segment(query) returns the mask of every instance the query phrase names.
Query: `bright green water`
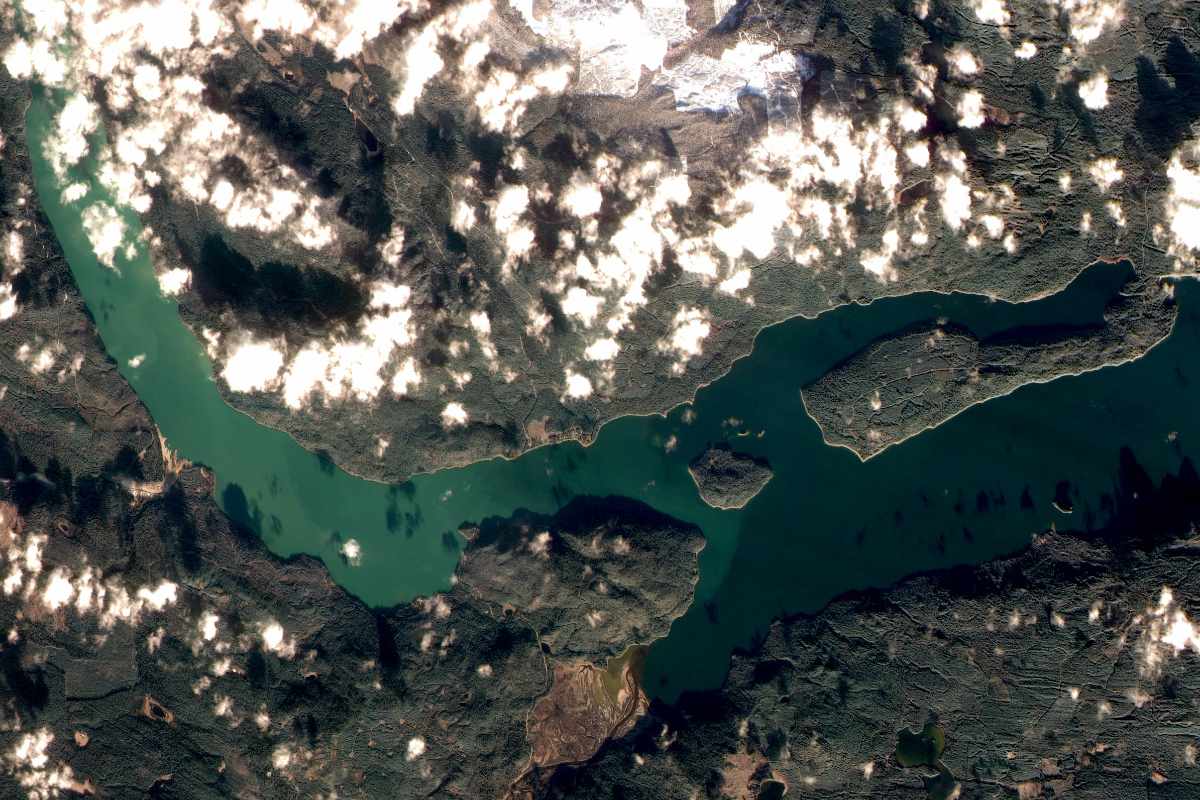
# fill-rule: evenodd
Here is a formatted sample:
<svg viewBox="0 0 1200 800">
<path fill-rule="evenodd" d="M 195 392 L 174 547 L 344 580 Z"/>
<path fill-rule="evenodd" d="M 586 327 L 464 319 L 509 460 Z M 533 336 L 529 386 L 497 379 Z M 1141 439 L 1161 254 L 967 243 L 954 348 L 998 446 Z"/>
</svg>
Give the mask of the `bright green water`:
<svg viewBox="0 0 1200 800">
<path fill-rule="evenodd" d="M 458 524 L 524 508 L 550 513 L 576 494 L 630 496 L 701 527 L 707 537 L 696 604 L 649 653 L 647 687 L 667 699 L 683 689 L 710 687 L 722 680 L 731 648 L 745 643 L 780 611 L 812 611 L 847 589 L 884 585 L 914 571 L 980 560 L 1014 549 L 1053 519 L 1079 528 L 1111 485 L 1119 446 L 1129 444 L 1154 475 L 1178 466 L 1179 452 L 1165 443 L 1168 431 L 1179 430 L 1185 443 L 1200 435 L 1188 384 L 1200 377 L 1193 362 L 1200 326 L 1189 312 L 1170 341 L 1136 364 L 1032 387 L 975 409 L 864 464 L 847 450 L 827 447 L 801 405 L 799 389 L 878 336 L 914 323 L 944 316 L 982 335 L 1023 325 L 1098 322 L 1104 302 L 1120 284 L 1128 266 L 1097 265 L 1058 296 L 1019 306 L 972 296 L 918 295 L 839 309 L 814 320 L 794 320 L 762 332 L 753 354 L 697 396 L 690 425 L 680 407 L 665 417 L 623 418 L 607 425 L 589 449 L 570 443 L 536 450 L 515 461 L 495 460 L 415 478 L 400 488 L 354 478 L 304 450 L 285 434 L 261 426 L 222 402 L 201 346 L 179 318 L 175 304 L 160 295 L 149 260 L 143 253 L 109 271 L 95 259 L 79 219 L 82 208 L 101 191 L 67 207 L 40 149 L 49 120 L 47 101 L 37 100 L 27 116 L 38 193 L 109 352 L 179 454 L 215 470 L 218 500 L 232 516 L 253 526 L 277 554 L 309 553 L 324 559 L 334 579 L 371 605 L 388 605 L 445 588 L 458 558 Z M 742 511 L 717 511 L 701 503 L 685 465 L 709 443 L 724 440 L 771 461 L 776 478 Z M 1082 491 L 1075 516 L 1063 518 L 1049 506 L 1055 483 L 1067 477 Z M 361 567 L 348 566 L 338 557 L 338 537 L 358 539 L 364 549 Z M 1027 485 L 1036 503 L 1033 510 L 1021 510 L 1018 499 Z M 143 353 L 145 363 L 130 369 L 127 360 Z M 990 496 L 986 511 L 977 502 L 981 490 Z M 672 453 L 663 446 L 671 435 L 678 439 Z"/>
</svg>

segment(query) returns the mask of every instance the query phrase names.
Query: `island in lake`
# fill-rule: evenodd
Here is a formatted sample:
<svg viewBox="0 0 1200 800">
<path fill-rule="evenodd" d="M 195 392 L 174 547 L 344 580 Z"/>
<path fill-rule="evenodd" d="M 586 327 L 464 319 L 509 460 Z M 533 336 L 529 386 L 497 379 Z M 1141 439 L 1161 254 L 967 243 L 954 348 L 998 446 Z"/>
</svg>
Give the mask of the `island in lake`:
<svg viewBox="0 0 1200 800">
<path fill-rule="evenodd" d="M 756 496 L 773 476 L 769 463 L 766 459 L 737 452 L 725 444 L 709 447 L 689 464 L 688 468 L 702 499 L 712 507 L 722 509 L 740 509 Z"/>
</svg>

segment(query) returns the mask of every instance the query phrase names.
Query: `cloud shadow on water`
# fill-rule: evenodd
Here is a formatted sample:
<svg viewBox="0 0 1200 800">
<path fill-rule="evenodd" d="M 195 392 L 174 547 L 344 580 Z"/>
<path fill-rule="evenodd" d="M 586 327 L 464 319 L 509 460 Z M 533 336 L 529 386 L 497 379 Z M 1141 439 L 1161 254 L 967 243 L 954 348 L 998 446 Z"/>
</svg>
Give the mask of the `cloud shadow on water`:
<svg viewBox="0 0 1200 800">
<path fill-rule="evenodd" d="M 263 515 L 257 504 L 250 501 L 247 497 L 244 490 L 236 483 L 230 483 L 223 490 L 221 496 L 221 505 L 232 522 L 235 532 L 247 539 L 252 538 L 261 538 L 263 527 Z"/>
</svg>

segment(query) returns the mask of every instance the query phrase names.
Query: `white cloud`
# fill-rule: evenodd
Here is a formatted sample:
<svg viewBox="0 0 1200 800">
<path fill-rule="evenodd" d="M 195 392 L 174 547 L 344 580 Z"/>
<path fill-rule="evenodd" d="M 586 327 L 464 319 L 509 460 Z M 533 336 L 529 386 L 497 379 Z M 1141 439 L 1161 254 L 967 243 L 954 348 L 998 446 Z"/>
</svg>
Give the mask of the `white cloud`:
<svg viewBox="0 0 1200 800">
<path fill-rule="evenodd" d="M 7 274 L 16 275 L 24 269 L 24 255 L 25 251 L 24 240 L 18 230 L 14 229 L 9 231 L 5 243 L 3 255 Z M 2 138 L 0 138 L 0 145 L 2 145 Z"/>
<path fill-rule="evenodd" d="M 404 68 L 405 75 L 400 94 L 393 103 L 393 110 L 400 116 L 411 114 L 415 107 L 416 102 L 423 93 L 427 83 L 441 71 L 445 64 L 438 51 L 441 32 L 436 26 L 431 25 L 424 28 L 414 36 L 405 53 Z"/>
<path fill-rule="evenodd" d="M 339 9 L 329 17 L 330 21 L 340 26 L 337 35 L 338 40 L 334 47 L 335 55 L 339 58 L 349 58 L 361 51 L 366 43 L 375 38 L 403 14 L 420 6 L 419 3 L 398 2 L 397 0 L 359 0 L 351 3 L 347 10 Z"/>
<path fill-rule="evenodd" d="M 750 283 L 751 273 L 749 269 L 740 269 L 718 284 L 718 288 L 721 292 L 736 296 L 739 292 L 748 288 Z"/>
<path fill-rule="evenodd" d="M 565 379 L 566 383 L 565 396 L 570 399 L 582 399 L 591 396 L 593 389 L 592 382 L 585 376 L 568 369 L 565 373 Z"/>
<path fill-rule="evenodd" d="M 529 206 L 529 189 L 523 185 L 508 186 L 501 191 L 492 209 L 493 227 L 503 243 L 506 269 L 510 267 L 530 251 L 534 242 L 534 232 L 532 226 L 520 220 Z"/>
<path fill-rule="evenodd" d="M 584 288 L 577 286 L 573 286 L 567 292 L 561 303 L 561 308 L 564 314 L 579 320 L 586 327 L 591 327 L 597 318 L 604 303 L 604 298 L 600 296 L 591 294 Z"/>
<path fill-rule="evenodd" d="M 475 311 L 468 314 L 468 321 L 475 334 L 481 352 L 489 364 L 489 369 L 494 371 L 498 368 L 497 351 L 491 337 L 491 321 L 486 311 Z"/>
<path fill-rule="evenodd" d="M 226 224 L 232 228 L 247 228 L 263 233 L 270 233 L 286 229 L 291 232 L 296 241 L 306 248 L 316 250 L 326 247 L 335 240 L 334 228 L 322 221 L 318 209 L 320 198 L 303 196 L 297 189 L 274 186 L 265 188 L 253 186 L 234 193 L 224 218 Z M 279 174 L 290 180 L 295 180 L 296 176 L 289 168 L 279 168 Z"/>
<path fill-rule="evenodd" d="M 544 9 L 544 18 L 535 17 L 533 0 L 514 3 L 531 29 L 553 46 L 576 53 L 580 64 L 578 87 L 580 92 L 628 97 L 636 93 L 643 67 L 652 72 L 659 70 L 670 46 L 687 40 L 694 33 L 686 24 L 687 7 L 682 0 L 649 0 L 640 6 L 624 0 L 608 3 L 592 3 L 575 0 L 550 0 Z"/>
<path fill-rule="evenodd" d="M 115 257 L 124 242 L 126 227 L 117 210 L 107 203 L 97 202 L 87 207 L 83 212 L 81 217 L 84 230 L 100 263 L 110 268 L 115 268 Z"/>
<path fill-rule="evenodd" d="M 1038 49 L 1032 41 L 1024 40 L 1014 51 L 1014 55 L 1018 58 L 1024 60 L 1032 59 L 1037 54 Z"/>
<path fill-rule="evenodd" d="M 394 268 L 399 266 L 403 255 L 405 240 L 403 228 L 400 226 L 396 226 L 387 238 L 379 246 L 379 250 L 381 257 L 386 264 Z"/>
<path fill-rule="evenodd" d="M 666 340 L 660 343 L 659 348 L 676 354 L 677 360 L 672 369 L 676 374 L 682 374 L 688 361 L 703 352 L 703 343 L 712 330 L 707 313 L 700 309 L 684 306 L 678 310 L 673 320 L 671 332 Z"/>
<path fill-rule="evenodd" d="M 766 177 L 760 177 L 746 182 L 734 189 L 729 198 L 729 205 L 740 209 L 735 222 L 718 228 L 713 235 L 713 243 L 731 260 L 736 260 L 746 252 L 758 259 L 765 259 L 775 247 L 775 232 L 781 228 L 791 214 L 791 198 L 788 192 Z"/>
<path fill-rule="evenodd" d="M 966 128 L 976 128 L 981 126 L 986 120 L 984 113 L 983 96 L 978 90 L 968 90 L 961 95 L 956 108 L 959 116 L 959 125 Z"/>
<path fill-rule="evenodd" d="M 450 429 L 466 425 L 469 419 L 469 415 L 460 402 L 451 402 L 446 405 L 441 413 L 441 420 L 442 424 L 445 429 Z"/>
<path fill-rule="evenodd" d="M 951 229 L 957 231 L 962 227 L 963 222 L 970 218 L 971 200 L 970 188 L 957 173 L 937 176 L 936 183 L 940 196 L 940 206 L 944 220 Z"/>
<path fill-rule="evenodd" d="M 47 750 L 55 738 L 48 728 L 42 727 L 35 731 L 21 735 L 12 749 L 4 754 L 7 770 L 24 790 L 28 800 L 45 800 L 70 795 L 95 794 L 90 780 L 82 782 L 76 781 L 71 766 L 58 762 L 52 764 Z"/>
<path fill-rule="evenodd" d="M 69 603 L 74 594 L 75 590 L 73 585 L 61 569 L 56 569 L 51 575 L 42 596 L 43 603 L 49 610 L 54 611 Z"/>
<path fill-rule="evenodd" d="M 560 199 L 560 207 L 577 217 L 582 218 L 593 216 L 600 211 L 602 203 L 602 195 L 598 185 L 577 172 Z"/>
<path fill-rule="evenodd" d="M 855 258 L 879 277 L 892 276 L 900 242 L 928 241 L 925 223 L 912 209 L 895 207 L 904 169 L 929 166 L 931 144 L 910 135 L 926 128 L 925 111 L 905 101 L 877 119 L 855 117 L 817 106 L 810 131 L 773 116 L 766 136 L 750 145 L 728 183 L 714 198 L 714 223 L 693 214 L 680 226 L 678 210 L 692 203 L 686 164 L 607 155 L 582 168 L 557 199 L 546 185 L 506 186 L 490 205 L 468 178 L 456 181 L 450 211 L 453 226 L 464 231 L 490 225 L 508 268 L 500 280 L 523 281 L 531 296 L 552 292 L 568 318 L 593 331 L 582 342 L 576 333 L 562 364 L 609 363 L 618 353 L 617 337 L 649 301 L 642 290 L 670 250 L 701 298 L 723 293 L 747 298 L 753 262 L 777 256 L 811 269 L 880 235 L 880 229 L 859 231 L 851 209 L 860 202 L 884 215 L 882 245 Z M 200 69 L 234 29 L 204 0 L 170 0 L 182 12 L 161 18 L 123 8 L 110 9 L 112 20 L 75 8 L 69 22 L 94 21 L 70 66 L 76 75 L 103 75 L 122 122 L 113 123 L 105 182 L 132 207 L 149 207 L 148 187 L 163 183 L 171 196 L 189 198 L 229 224 L 285 247 L 327 248 L 340 230 L 331 206 L 310 194 L 299 174 L 271 165 L 270 146 L 203 102 Z M 353 52 L 419 5 L 426 20 L 401 27 L 391 61 L 401 106 L 411 110 L 435 74 L 443 73 L 467 94 L 484 127 L 514 132 L 534 99 L 600 85 L 618 94 L 636 92 L 646 66 L 663 67 L 666 50 L 699 35 L 688 26 L 684 0 L 584 4 L 576 0 L 551 0 L 516 4 L 537 35 L 571 53 L 561 61 L 509 61 L 491 54 L 492 5 L 485 1 L 426 15 L 424 2 L 254 0 L 233 11 L 254 40 L 273 30 Z M 372 305 L 360 323 L 289 353 L 283 343 L 266 343 L 256 354 L 269 362 L 251 378 L 239 372 L 241 348 L 225 345 L 232 363 L 217 368 L 230 386 L 277 391 L 291 409 L 339 396 L 367 402 L 389 388 L 399 397 L 411 393 L 423 380 L 410 348 L 416 334 L 406 307 Z M 733 108 L 744 90 L 769 96 L 789 90 L 806 63 L 778 45 L 742 37 L 723 50 L 684 50 L 651 80 L 674 88 L 683 106 Z M 511 268 L 534 248 L 530 201 L 556 203 L 578 218 L 549 274 Z M 666 336 L 662 346 L 685 364 L 716 324 L 696 298 L 696 315 Z M 956 231 L 970 218 L 972 198 L 965 166 L 939 181 L 944 217 Z M 490 372 L 515 376 L 512 365 L 499 364 L 490 329 L 475 325 L 477 312 L 463 309 L 453 323 L 469 322 L 475 338 L 461 344 L 486 357 Z M 225 180 L 213 166 L 229 154 L 241 155 L 260 184 L 248 187 Z M 622 197 L 614 232 L 601 241 L 596 217 L 605 196 Z M 977 19 L 992 24 L 1009 13 L 1003 0 L 968 0 Z M 529 311 L 527 332 L 546 341 L 557 334 L 540 306 Z M 398 268 L 404 239 L 399 230 L 379 248 L 385 263 Z M 456 363 L 454 372 L 431 383 L 442 393 L 465 384 L 471 373 Z M 1004 218 L 979 197 L 981 228 L 963 232 L 978 236 Z M 964 50 L 953 54 L 954 70 L 977 74 L 980 59 Z M 164 295 L 187 287 L 183 270 L 161 275 Z M 965 124 L 983 123 L 982 94 L 973 108 L 959 108 Z M 36 60 L 32 49 L 9 54 L 21 70 Z M 611 366 L 599 366 L 588 381 L 611 381 Z M 161 30 L 144 54 L 134 44 Z M 513 149 L 505 157 L 518 170 L 523 151 Z"/>
<path fill-rule="evenodd" d="M 198 629 L 204 641 L 211 641 L 217 637 L 219 618 L 215 613 L 209 612 L 204 612 L 198 624 Z"/>
<path fill-rule="evenodd" d="M 1127 219 L 1120 203 L 1114 200 L 1105 201 L 1105 207 L 1106 211 L 1115 224 L 1119 227 L 1124 228 L 1127 222 Z"/>
<path fill-rule="evenodd" d="M 158 611 L 175 602 L 177 598 L 178 587 L 175 583 L 163 580 L 154 590 L 143 587 L 137 590 L 136 597 L 152 609 Z"/>
<path fill-rule="evenodd" d="M 453 213 L 451 223 L 453 228 L 461 233 L 465 233 L 475 226 L 477 220 L 475 210 L 468 202 L 459 199 L 454 205 Z"/>
<path fill-rule="evenodd" d="M 1088 173 L 1101 192 L 1105 193 L 1116 183 L 1122 180 L 1124 175 L 1122 170 L 1118 168 L 1116 158 L 1099 158 L 1088 167 Z"/>
<path fill-rule="evenodd" d="M 315 25 L 317 20 L 316 15 L 301 0 L 250 0 L 242 5 L 238 12 L 242 21 L 251 25 L 251 34 L 257 40 L 268 30 L 290 35 L 308 34 Z"/>
<path fill-rule="evenodd" d="M 686 240 L 679 245 L 676 251 L 676 258 L 681 268 L 687 273 L 702 276 L 706 278 L 716 278 L 720 270 L 719 264 L 713 254 L 706 249 L 709 243 L 695 240 Z"/>
<path fill-rule="evenodd" d="M 930 161 L 930 157 L 928 144 L 924 142 L 916 142 L 906 147 L 904 152 L 906 157 L 914 166 L 921 167 L 925 167 L 929 165 Z"/>
<path fill-rule="evenodd" d="M 174 268 L 157 274 L 157 279 L 160 290 L 164 296 L 176 296 L 180 294 L 190 286 L 191 278 L 191 271 L 185 268 Z"/>
<path fill-rule="evenodd" d="M 482 124 L 493 131 L 512 132 L 516 130 L 530 102 L 542 95 L 558 95 L 563 93 L 568 86 L 573 69 L 569 63 L 537 67 L 525 77 L 498 66 L 493 68 L 484 84 L 474 95 L 474 102 Z"/>
<path fill-rule="evenodd" d="M 374 399 L 387 384 L 384 375 L 396 351 L 412 344 L 415 339 L 415 330 L 409 303 L 411 292 L 408 286 L 379 281 L 371 285 L 372 291 L 367 313 L 351 337 L 336 337 L 331 341 L 311 341 L 287 365 L 283 380 L 283 398 L 289 408 L 300 409 L 315 391 L 325 397 L 337 399 L 348 395 L 362 402 Z M 420 383 L 420 377 L 411 358 L 399 366 L 390 383 L 399 396 Z"/>
<path fill-rule="evenodd" d="M 282 626 L 272 618 L 260 626 L 260 634 L 263 645 L 268 651 L 275 653 L 285 658 L 291 658 L 295 652 L 295 643 L 286 638 L 286 634 Z"/>
<path fill-rule="evenodd" d="M 1049 0 L 1067 14 L 1071 36 L 1078 44 L 1085 45 L 1094 41 L 1107 31 L 1116 28 L 1124 17 L 1124 0 Z"/>
<path fill-rule="evenodd" d="M 3 59 L 3 64 L 10 74 L 17 79 L 26 79 L 34 74 L 33 54 L 29 44 L 19 38 L 6 52 Z"/>
<path fill-rule="evenodd" d="M 417 369 L 415 359 L 411 356 L 406 358 L 392 378 L 391 389 L 398 396 L 407 396 L 410 392 L 421 384 L 422 378 L 420 373 Z"/>
<path fill-rule="evenodd" d="M 0 321 L 8 320 L 15 316 L 19 310 L 19 306 L 16 295 L 10 283 L 0 284 Z"/>
<path fill-rule="evenodd" d="M 1108 103 L 1107 93 L 1108 87 L 1108 76 L 1105 70 L 1101 69 L 1083 81 L 1078 86 L 1078 93 L 1085 106 L 1092 110 L 1098 110 L 1107 107 Z"/>
<path fill-rule="evenodd" d="M 1200 250 L 1200 167 L 1195 166 L 1200 160 L 1200 143 L 1193 142 L 1182 147 L 1172 156 L 1167 173 L 1170 183 L 1170 188 L 1165 205 L 1168 229 L 1173 239 L 1171 251 L 1180 261 L 1181 265 L 1195 267 L 1195 253 Z"/>
<path fill-rule="evenodd" d="M 15 41 L 5 54 L 3 61 L 4 66 L 14 78 L 23 79 L 36 76 L 40 80 L 50 86 L 59 86 L 64 83 L 67 73 L 67 66 L 46 39 L 38 39 L 32 45 L 22 40 Z"/>
<path fill-rule="evenodd" d="M 1003 220 L 1000 216 L 993 214 L 986 214 L 979 217 L 979 221 L 984 227 L 989 237 L 994 239 L 998 238 L 1002 235 L 1004 228 L 1004 224 Z"/>
<path fill-rule="evenodd" d="M 235 190 L 232 184 L 227 180 L 221 179 L 218 180 L 209 196 L 209 201 L 212 206 L 219 211 L 226 212 L 232 203 L 235 195 Z"/>
<path fill-rule="evenodd" d="M 326 0 L 309 4 L 294 0 L 245 0 L 238 11 L 239 17 L 249 27 L 252 37 L 256 40 L 261 38 L 265 32 L 272 31 L 291 36 L 304 36 L 325 45 L 340 59 L 350 58 L 361 52 L 367 42 L 371 41 L 407 12 L 418 10 L 425 4 L 400 0 Z"/>
<path fill-rule="evenodd" d="M 272 753 L 272 765 L 275 769 L 280 770 L 286 769 L 291 763 L 292 759 L 291 749 L 286 743 L 276 746 Z"/>
<path fill-rule="evenodd" d="M 948 59 L 951 66 L 958 75 L 963 76 L 972 76 L 980 72 L 981 66 L 975 55 L 968 49 L 960 45 L 953 48 L 948 52 Z"/>
<path fill-rule="evenodd" d="M 508 186 L 500 192 L 492 212 L 494 226 L 501 235 L 507 234 L 516 226 L 529 205 L 529 189 L 523 185 Z"/>
<path fill-rule="evenodd" d="M 147 190 L 167 177 L 184 196 L 199 203 L 209 200 L 208 182 L 215 165 L 230 153 L 239 155 L 261 179 L 264 186 L 237 190 L 227 183 L 217 185 L 214 205 L 227 214 L 227 224 L 277 234 L 285 230 L 301 246 L 316 250 L 333 242 L 335 229 L 322 220 L 331 215 L 317 199 L 300 195 L 303 183 L 293 171 L 270 163 L 269 148 L 246 133 L 230 118 L 207 107 L 201 100 L 203 85 L 195 76 L 225 45 L 215 45 L 218 37 L 231 32 L 228 22 L 209 0 L 176 0 L 124 4 L 101 0 L 85 4 L 23 3 L 23 17 L 35 20 L 33 41 L 14 46 L 7 55 L 11 66 L 21 73 L 40 71 L 40 80 L 73 91 L 56 118 L 54 132 L 47 140 L 47 155 L 60 179 L 90 151 L 89 137 L 98 127 L 97 107 L 79 87 L 90 87 L 95 79 L 103 80 L 110 106 L 121 114 L 107 123 L 110 146 L 100 153 L 99 181 L 114 194 L 118 204 L 144 213 L 152 202 Z M 118 231 L 110 215 L 106 226 L 97 225 L 92 238 L 102 259 L 111 260 L 111 235 Z M 253 16 L 254 6 L 288 17 L 298 8 L 285 0 L 266 0 L 246 4 Z M 70 49 L 67 63 L 59 65 L 56 76 L 46 76 L 54 68 L 43 55 Z M 82 185 L 70 184 L 64 195 L 67 202 L 77 201 Z M 58 38 L 69 25 L 73 36 L 69 43 Z M 160 162 L 150 169 L 151 156 Z M 91 213 L 96 223 L 101 209 Z"/>
<path fill-rule="evenodd" d="M 82 93 L 74 93 L 67 100 L 57 115 L 53 132 L 45 141 L 46 155 L 60 180 L 65 179 L 68 168 L 77 164 L 90 152 L 91 143 L 89 138 L 99 127 L 99 107 Z"/>
<path fill-rule="evenodd" d="M 1004 0 L 969 0 L 977 19 L 981 22 L 997 25 L 1006 25 L 1011 18 Z"/>
<path fill-rule="evenodd" d="M 592 361 L 606 362 L 615 359 L 620 351 L 620 348 L 616 340 L 610 337 L 596 340 L 588 345 L 584 353 L 585 358 Z"/>
<path fill-rule="evenodd" d="M 283 366 L 283 354 L 274 343 L 267 341 L 258 341 L 248 340 L 237 346 L 227 358 L 221 375 L 232 392 L 243 392 L 265 391 L 276 387 L 279 373 Z"/>
<path fill-rule="evenodd" d="M 144 613 L 161 611 L 178 600 L 178 585 L 164 579 L 154 587 L 142 586 L 131 592 L 114 577 L 102 582 L 100 573 L 87 566 L 77 573 L 64 566 L 56 566 L 38 586 L 43 567 L 43 551 L 48 537 L 41 534 L 32 534 L 22 537 L 20 528 L 13 524 L 16 518 L 15 512 L 7 517 L 0 507 L 0 522 L 7 527 L 0 530 L 0 552 L 7 556 L 8 572 L 3 581 L 4 594 L 10 596 L 19 594 L 27 600 L 39 602 L 46 610 L 60 614 L 72 611 L 80 615 L 95 614 L 102 629 L 110 629 L 119 621 L 135 627 Z"/>
<path fill-rule="evenodd" d="M 1145 620 L 1145 626 L 1139 638 L 1138 648 L 1141 658 L 1138 668 L 1145 677 L 1156 677 L 1161 671 L 1164 660 L 1169 655 L 1177 655 L 1187 649 L 1200 654 L 1200 632 L 1176 601 L 1173 591 L 1168 587 L 1163 587 L 1156 605 L 1148 608 L 1142 616 Z"/>
<path fill-rule="evenodd" d="M 894 279 L 896 275 L 895 271 L 891 264 L 899 246 L 899 234 L 895 228 L 888 228 L 881 237 L 881 248 L 877 251 L 866 251 L 860 260 L 860 264 L 865 271 L 884 281 Z"/>
<path fill-rule="evenodd" d="M 132 82 L 134 91 L 145 101 L 152 102 L 159 100 L 163 96 L 162 75 L 158 67 L 150 63 L 143 63 L 135 66 L 133 70 Z"/>
<path fill-rule="evenodd" d="M 663 68 L 655 78 L 655 83 L 671 89 L 679 110 L 705 110 L 735 112 L 739 110 L 738 98 L 745 93 L 772 99 L 780 92 L 796 92 L 808 66 L 803 58 L 787 52 L 777 52 L 773 44 L 742 39 L 734 46 L 723 50 L 718 59 L 701 52 L 692 52 L 675 64 Z"/>
<path fill-rule="evenodd" d="M 927 124 L 927 114 L 909 104 L 905 103 L 899 106 L 898 120 L 902 131 L 909 132 L 917 132 L 922 130 Z"/>
</svg>

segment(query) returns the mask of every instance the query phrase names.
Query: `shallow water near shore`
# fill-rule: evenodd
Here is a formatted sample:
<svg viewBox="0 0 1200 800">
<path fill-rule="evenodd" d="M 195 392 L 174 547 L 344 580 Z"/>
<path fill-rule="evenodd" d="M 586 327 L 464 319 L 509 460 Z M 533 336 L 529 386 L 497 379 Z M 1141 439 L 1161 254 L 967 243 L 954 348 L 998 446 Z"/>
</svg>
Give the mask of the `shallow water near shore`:
<svg viewBox="0 0 1200 800">
<path fill-rule="evenodd" d="M 682 690 L 715 687 L 723 678 L 731 649 L 745 644 L 778 613 L 815 610 L 846 590 L 885 585 L 915 571 L 980 561 L 1018 548 L 1050 523 L 1081 529 L 1103 523 L 1103 494 L 1111 491 L 1120 447 L 1128 445 L 1153 477 L 1177 468 L 1189 443 L 1200 439 L 1200 416 L 1190 388 L 1200 375 L 1195 356 L 1200 340 L 1200 291 L 1181 285 L 1181 318 L 1172 338 L 1135 363 L 1026 388 L 967 412 L 864 463 L 848 450 L 827 446 L 802 404 L 799 389 L 880 336 L 941 317 L 983 336 L 1021 326 L 1098 324 L 1104 305 L 1128 275 L 1129 264 L 1095 264 L 1062 293 L 1034 302 L 1014 305 L 977 296 L 922 294 L 839 308 L 814 320 L 794 319 L 760 334 L 754 352 L 686 405 L 661 416 L 622 418 L 606 425 L 590 447 L 567 443 L 540 448 L 512 461 L 497 459 L 414 478 L 398 487 L 354 477 L 301 447 L 287 435 L 258 424 L 222 401 L 210 363 L 172 301 L 161 297 L 150 260 L 143 252 L 109 270 L 95 258 L 79 217 L 89 201 L 105 196 L 92 180 L 90 196 L 68 206 L 41 149 L 50 121 L 48 101 L 37 98 L 27 115 L 37 191 L 110 355 L 146 405 L 173 450 L 215 471 L 217 500 L 232 517 L 250 527 L 280 556 L 306 552 L 323 559 L 335 580 L 370 606 L 386 606 L 447 588 L 460 553 L 459 524 L 526 508 L 549 514 L 579 494 L 629 496 L 700 527 L 707 538 L 694 605 L 652 649 L 646 663 L 647 690 L 668 700 Z M 717 511 L 701 502 L 686 465 L 710 443 L 721 442 L 769 460 L 776 475 L 756 498 L 741 510 Z M 1062 479 L 1076 487 L 1076 511 L 1064 516 L 1050 502 Z M 361 565 L 353 566 L 339 556 L 340 542 L 350 537 L 362 544 Z M 124 214 L 131 232 L 141 229 L 134 214 Z"/>
</svg>

